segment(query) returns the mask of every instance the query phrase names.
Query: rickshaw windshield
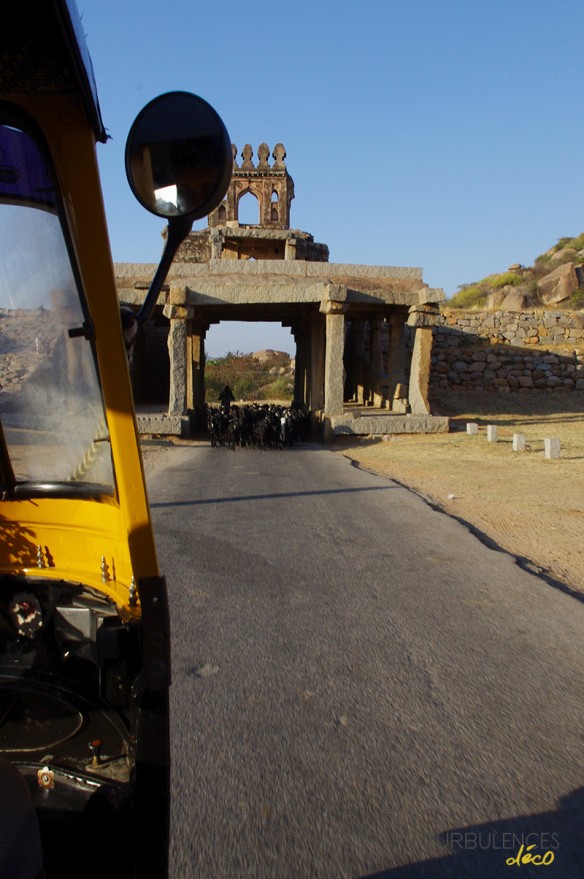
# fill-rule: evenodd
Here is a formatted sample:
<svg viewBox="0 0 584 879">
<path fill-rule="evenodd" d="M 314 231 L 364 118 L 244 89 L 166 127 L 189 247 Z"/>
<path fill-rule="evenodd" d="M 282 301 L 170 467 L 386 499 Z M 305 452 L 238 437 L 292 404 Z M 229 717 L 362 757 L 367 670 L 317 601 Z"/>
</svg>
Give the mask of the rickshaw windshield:
<svg viewBox="0 0 584 879">
<path fill-rule="evenodd" d="M 4 461 L 2 480 L 6 484 L 8 472 L 14 488 L 20 489 L 30 485 L 63 486 L 69 491 L 93 486 L 98 491 L 112 493 L 114 482 L 108 432 L 87 318 L 65 235 L 66 224 L 50 164 L 34 134 L 9 124 L 3 124 L 0 115 L 0 415 Z"/>
</svg>

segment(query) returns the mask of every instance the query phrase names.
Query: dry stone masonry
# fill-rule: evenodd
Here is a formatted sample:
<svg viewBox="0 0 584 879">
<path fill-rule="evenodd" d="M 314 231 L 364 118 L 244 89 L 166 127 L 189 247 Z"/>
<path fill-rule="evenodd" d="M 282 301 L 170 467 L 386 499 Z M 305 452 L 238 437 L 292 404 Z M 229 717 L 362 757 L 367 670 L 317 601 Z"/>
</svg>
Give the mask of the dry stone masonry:
<svg viewBox="0 0 584 879">
<path fill-rule="evenodd" d="M 443 307 L 441 311 L 441 320 L 434 332 L 430 385 L 432 389 L 462 389 L 480 391 L 519 392 L 584 390 L 584 315 L 579 312 L 535 310 L 523 312 L 463 312 Z"/>
</svg>

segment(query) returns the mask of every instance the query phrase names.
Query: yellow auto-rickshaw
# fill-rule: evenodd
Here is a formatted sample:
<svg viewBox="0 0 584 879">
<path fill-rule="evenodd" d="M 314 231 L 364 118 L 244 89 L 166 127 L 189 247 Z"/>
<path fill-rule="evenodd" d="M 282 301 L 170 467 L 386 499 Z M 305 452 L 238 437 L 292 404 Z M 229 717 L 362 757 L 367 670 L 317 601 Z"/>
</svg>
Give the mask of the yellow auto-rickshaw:
<svg viewBox="0 0 584 879">
<path fill-rule="evenodd" d="M 132 189 L 145 208 L 168 220 L 167 248 L 143 307 L 121 325 L 96 159 L 96 141 L 107 141 L 75 4 L 66 0 L 21 0 L 3 9 L 0 57 L 0 876 L 28 875 L 39 856 L 47 878 L 166 876 L 167 870 L 169 795 L 168 691 L 170 680 L 170 646 L 166 585 L 159 572 L 144 481 L 127 360 L 133 322 L 147 321 L 174 252 L 196 218 L 207 215 L 223 198 L 231 175 L 232 155 L 227 131 L 217 113 L 199 97 L 178 91 L 153 100 L 139 115 L 129 135 L 125 163 Z"/>
</svg>

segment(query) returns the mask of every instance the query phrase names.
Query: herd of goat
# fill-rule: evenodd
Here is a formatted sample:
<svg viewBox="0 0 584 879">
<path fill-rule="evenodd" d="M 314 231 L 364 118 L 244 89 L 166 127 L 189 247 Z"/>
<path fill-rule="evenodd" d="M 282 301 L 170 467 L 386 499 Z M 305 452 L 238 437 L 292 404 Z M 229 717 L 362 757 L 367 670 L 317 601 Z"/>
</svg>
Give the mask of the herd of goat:
<svg viewBox="0 0 584 879">
<path fill-rule="evenodd" d="M 254 404 L 216 408 L 208 406 L 207 423 L 212 447 L 225 446 L 233 450 L 238 446 L 243 448 L 248 447 L 263 450 L 287 447 L 298 441 L 310 441 L 310 421 L 309 412 L 293 404 L 289 407 L 271 404 L 258 404 Z"/>
</svg>

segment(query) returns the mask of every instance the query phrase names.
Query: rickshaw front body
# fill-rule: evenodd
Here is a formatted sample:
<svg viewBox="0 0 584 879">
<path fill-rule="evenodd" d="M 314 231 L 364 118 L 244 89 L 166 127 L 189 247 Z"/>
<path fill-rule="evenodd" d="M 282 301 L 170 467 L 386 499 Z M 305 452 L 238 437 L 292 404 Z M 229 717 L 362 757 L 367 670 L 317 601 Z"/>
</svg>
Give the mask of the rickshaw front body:
<svg viewBox="0 0 584 879">
<path fill-rule="evenodd" d="M 3 12 L 0 52 L 0 559 L 0 758 L 17 767 L 26 780 L 37 815 L 48 877 L 166 875 L 169 783 L 168 731 L 169 639 L 166 587 L 158 567 L 142 467 L 128 367 L 96 159 L 96 142 L 107 141 L 75 6 L 63 0 L 11 2 Z"/>
</svg>

